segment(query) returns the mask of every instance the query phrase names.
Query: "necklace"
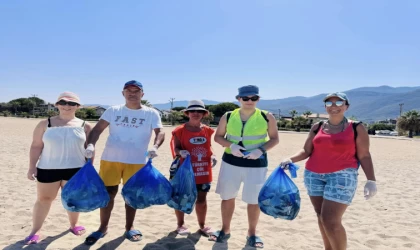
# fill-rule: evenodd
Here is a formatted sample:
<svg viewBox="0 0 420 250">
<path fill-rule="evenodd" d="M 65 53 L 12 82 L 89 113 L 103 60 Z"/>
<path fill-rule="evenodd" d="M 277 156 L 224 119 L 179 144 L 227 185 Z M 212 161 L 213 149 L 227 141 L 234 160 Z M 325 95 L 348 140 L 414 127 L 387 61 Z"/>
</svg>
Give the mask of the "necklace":
<svg viewBox="0 0 420 250">
<path fill-rule="evenodd" d="M 343 132 L 344 131 L 345 123 L 347 123 L 347 119 L 345 116 L 342 121 L 338 124 L 337 125 L 331 124 L 329 120 L 328 119 L 326 123 L 332 128 L 337 128 L 341 127 L 341 132 Z"/>
</svg>

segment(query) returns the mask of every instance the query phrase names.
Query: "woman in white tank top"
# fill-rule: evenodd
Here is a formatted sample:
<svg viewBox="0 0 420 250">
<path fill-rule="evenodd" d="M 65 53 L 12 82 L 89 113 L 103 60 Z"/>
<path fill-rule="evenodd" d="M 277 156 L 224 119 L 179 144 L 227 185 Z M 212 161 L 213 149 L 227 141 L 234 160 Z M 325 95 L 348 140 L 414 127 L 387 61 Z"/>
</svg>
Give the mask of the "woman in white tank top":
<svg viewBox="0 0 420 250">
<path fill-rule="evenodd" d="M 59 115 L 41 121 L 34 130 L 32 143 L 30 151 L 30 165 L 27 175 L 29 180 L 37 180 L 37 199 L 33 211 L 33 220 L 32 231 L 25 239 L 25 244 L 36 244 L 39 240 L 39 232 L 47 216 L 53 200 L 56 198 L 59 189 L 63 187 L 66 183 L 85 163 L 84 155 L 86 139 L 93 126 L 80 119 L 76 118 L 75 113 L 81 104 L 79 98 L 76 94 L 69 92 L 60 93 L 55 106 L 59 109 Z M 76 225 L 80 213 L 68 212 L 71 232 L 76 235 L 81 235 L 86 232 L 84 227 Z"/>
</svg>

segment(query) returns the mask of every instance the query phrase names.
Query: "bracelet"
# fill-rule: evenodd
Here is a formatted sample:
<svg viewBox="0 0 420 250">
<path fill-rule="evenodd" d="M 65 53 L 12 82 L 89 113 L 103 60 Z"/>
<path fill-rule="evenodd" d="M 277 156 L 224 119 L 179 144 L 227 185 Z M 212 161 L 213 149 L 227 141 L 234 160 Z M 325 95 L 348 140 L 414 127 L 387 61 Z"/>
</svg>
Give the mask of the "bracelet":
<svg viewBox="0 0 420 250">
<path fill-rule="evenodd" d="M 260 149 L 264 155 L 267 151 L 262 147 L 264 146 L 261 146 L 257 148 Z"/>
</svg>

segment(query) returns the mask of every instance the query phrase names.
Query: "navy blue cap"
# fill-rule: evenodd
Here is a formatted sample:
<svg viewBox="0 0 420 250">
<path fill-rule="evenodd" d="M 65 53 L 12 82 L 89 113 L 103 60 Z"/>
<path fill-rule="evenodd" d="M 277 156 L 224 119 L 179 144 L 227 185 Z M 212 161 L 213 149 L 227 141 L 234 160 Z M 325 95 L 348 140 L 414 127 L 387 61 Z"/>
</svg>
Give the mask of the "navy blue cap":
<svg viewBox="0 0 420 250">
<path fill-rule="evenodd" d="M 135 80 L 131 80 L 131 81 L 126 82 L 124 86 L 124 89 L 130 86 L 135 86 L 141 89 L 142 90 L 143 90 L 143 86 L 141 82 L 140 84 L 140 82 Z"/>
<path fill-rule="evenodd" d="M 250 96 L 259 96 L 259 88 L 257 86 L 253 85 L 248 85 L 246 86 L 240 87 L 238 90 L 238 96 L 237 94 L 236 98 Z"/>
</svg>

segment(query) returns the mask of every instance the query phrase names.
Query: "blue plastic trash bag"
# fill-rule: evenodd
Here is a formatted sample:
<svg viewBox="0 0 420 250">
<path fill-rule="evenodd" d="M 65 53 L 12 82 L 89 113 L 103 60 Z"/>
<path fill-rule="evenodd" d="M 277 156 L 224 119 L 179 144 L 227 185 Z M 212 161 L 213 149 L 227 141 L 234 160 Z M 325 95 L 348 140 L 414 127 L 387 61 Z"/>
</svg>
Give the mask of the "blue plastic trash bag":
<svg viewBox="0 0 420 250">
<path fill-rule="evenodd" d="M 195 177 L 192 166 L 190 156 L 188 155 L 182 164 L 178 169 L 175 175 L 171 180 L 172 190 L 172 197 L 168 203 L 167 202 L 168 206 L 175 209 L 183 212 L 189 214 L 193 211 L 194 207 L 197 197 L 197 190 L 195 181 Z"/>
<path fill-rule="evenodd" d="M 259 206 L 262 212 L 266 214 L 275 218 L 280 218 L 288 220 L 292 220 L 298 215 L 300 208 L 300 193 L 297 187 L 294 183 L 288 176 L 282 168 L 277 167 L 272 173 L 266 181 L 261 190 L 259 194 L 258 201 Z M 292 178 L 297 178 L 296 172 L 299 167 L 294 164 L 289 164 L 289 170 Z"/>
<path fill-rule="evenodd" d="M 109 195 L 105 186 L 102 180 L 95 169 L 90 159 L 89 159 L 85 165 L 66 183 L 62 190 L 61 197 L 62 203 L 65 209 L 72 212 L 89 212 L 101 208 L 106 207 L 110 199 Z"/>
<path fill-rule="evenodd" d="M 180 165 L 180 157 L 179 156 L 175 157 L 175 158 L 171 164 L 170 169 L 170 179 L 171 179 L 175 176 L 178 169 Z"/>
<path fill-rule="evenodd" d="M 172 188 L 170 182 L 152 165 L 152 161 L 153 160 L 149 159 L 146 165 L 138 171 L 127 181 L 122 190 L 122 195 L 126 203 L 133 208 L 138 209 L 143 209 L 149 207 L 153 205 L 163 205 L 167 203 L 171 197 L 172 192 Z"/>
</svg>

